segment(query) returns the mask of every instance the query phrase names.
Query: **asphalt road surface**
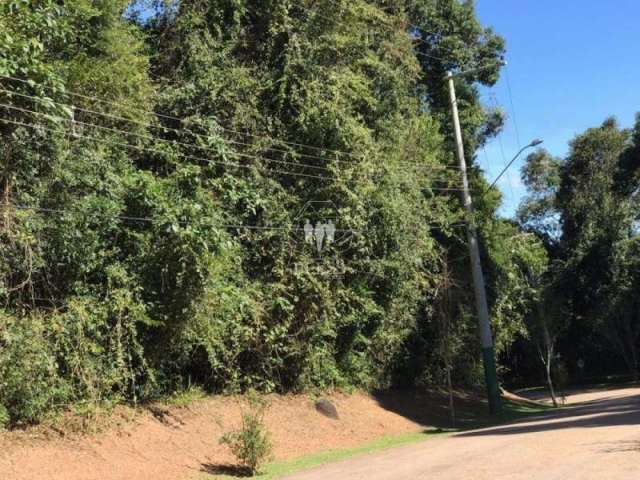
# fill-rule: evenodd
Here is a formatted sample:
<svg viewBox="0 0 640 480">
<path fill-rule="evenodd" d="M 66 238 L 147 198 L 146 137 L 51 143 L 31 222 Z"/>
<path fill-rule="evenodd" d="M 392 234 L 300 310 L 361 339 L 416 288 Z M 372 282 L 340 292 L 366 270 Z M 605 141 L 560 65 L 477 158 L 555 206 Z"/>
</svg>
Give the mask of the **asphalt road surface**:
<svg viewBox="0 0 640 480">
<path fill-rule="evenodd" d="M 287 477 L 288 480 L 418 480 L 507 480 L 634 480 L 640 478 L 640 388 L 627 388 L 579 394 L 567 398 L 571 406 L 521 421 L 490 428 L 465 432 L 444 438 L 435 438 L 416 444 L 323 466 Z"/>
</svg>

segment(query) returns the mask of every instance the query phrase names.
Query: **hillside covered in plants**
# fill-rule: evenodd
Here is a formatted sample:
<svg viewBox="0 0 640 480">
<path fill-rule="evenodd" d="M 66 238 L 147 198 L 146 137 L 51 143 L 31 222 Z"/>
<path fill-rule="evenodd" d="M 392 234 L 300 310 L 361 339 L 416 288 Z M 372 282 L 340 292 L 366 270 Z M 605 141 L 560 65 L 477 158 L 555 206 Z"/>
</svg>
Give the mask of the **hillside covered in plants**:
<svg viewBox="0 0 640 480">
<path fill-rule="evenodd" d="M 637 289 L 640 278 L 640 254 L 636 227 L 640 132 L 620 129 L 613 120 L 576 138 L 567 159 L 555 159 L 541 150 L 529 157 L 523 177 L 531 192 L 514 221 L 496 215 L 502 199 L 474 162 L 475 152 L 501 131 L 504 113 L 481 104 L 479 89 L 497 82 L 506 45 L 502 38 L 477 20 L 473 1 L 443 0 L 184 0 L 131 3 L 127 0 L 10 0 L 0 3 L 0 419 L 6 425 L 37 422 L 53 412 L 81 403 L 146 402 L 196 384 L 210 392 L 301 391 L 309 388 L 419 386 L 480 384 L 483 380 L 465 229 L 466 218 L 460 200 L 461 179 L 454 152 L 445 72 L 484 67 L 455 79 L 464 134 L 497 350 L 504 379 L 543 378 L 543 368 L 561 353 L 569 370 L 575 359 L 598 353 L 605 360 L 594 368 L 637 373 L 640 330 Z M 316 222 L 333 220 L 336 238 L 319 249 L 305 241 L 305 221 Z"/>
</svg>

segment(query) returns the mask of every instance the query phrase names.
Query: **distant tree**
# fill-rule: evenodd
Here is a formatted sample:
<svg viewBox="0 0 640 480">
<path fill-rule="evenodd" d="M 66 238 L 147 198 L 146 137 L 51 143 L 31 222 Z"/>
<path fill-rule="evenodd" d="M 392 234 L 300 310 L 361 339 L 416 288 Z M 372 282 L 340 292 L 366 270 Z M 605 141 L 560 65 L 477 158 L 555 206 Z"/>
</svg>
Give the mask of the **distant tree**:
<svg viewBox="0 0 640 480">
<path fill-rule="evenodd" d="M 566 301 L 562 289 L 558 284 L 553 281 L 557 279 L 557 271 L 562 265 L 558 262 L 552 266 L 546 265 L 545 270 L 540 269 L 541 265 L 533 262 L 526 266 L 526 278 L 532 290 L 531 303 L 531 308 L 527 316 L 526 323 L 529 336 L 537 350 L 544 369 L 546 381 L 550 396 L 554 406 L 558 406 L 557 397 L 557 391 L 554 385 L 553 373 L 555 369 L 554 361 L 558 355 L 556 348 L 559 337 L 566 332 L 569 322 L 569 317 L 566 307 Z"/>
<path fill-rule="evenodd" d="M 421 80 L 425 87 L 425 93 L 428 106 L 441 122 L 445 136 L 452 138 L 450 111 L 449 96 L 444 79 L 447 71 L 469 70 L 478 67 L 485 67 L 480 70 L 456 79 L 456 88 L 466 150 L 471 159 L 477 149 L 500 130 L 503 124 L 501 111 L 488 109 L 482 105 L 477 84 L 490 86 L 497 82 L 502 67 L 501 62 L 505 52 L 505 41 L 490 28 L 484 27 L 478 20 L 475 10 L 475 2 L 471 0 L 409 0 L 408 5 L 411 32 L 417 38 L 416 49 L 423 72 Z"/>
<path fill-rule="evenodd" d="M 540 149 L 528 156 L 521 173 L 521 177 L 529 195 L 521 202 L 516 215 L 523 228 L 537 235 L 544 240 L 546 245 L 550 248 L 557 246 L 561 235 L 561 228 L 558 208 L 556 202 L 556 196 L 561 180 L 560 174 L 561 160 L 551 156 L 545 149 Z"/>
</svg>

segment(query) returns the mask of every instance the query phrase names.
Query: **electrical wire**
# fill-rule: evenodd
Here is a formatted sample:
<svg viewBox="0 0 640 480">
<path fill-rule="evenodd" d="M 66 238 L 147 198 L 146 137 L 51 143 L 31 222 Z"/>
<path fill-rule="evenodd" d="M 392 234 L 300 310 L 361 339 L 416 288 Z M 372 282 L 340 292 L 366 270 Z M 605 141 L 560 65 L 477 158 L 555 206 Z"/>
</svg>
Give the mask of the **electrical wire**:
<svg viewBox="0 0 640 480">
<path fill-rule="evenodd" d="M 218 224 L 212 226 L 217 228 L 234 229 L 238 230 L 243 229 L 259 231 L 280 231 L 303 232 L 305 231 L 304 227 L 284 226 L 268 226 L 237 224 Z M 79 213 L 68 209 L 64 209 L 40 207 L 9 203 L 0 203 L 0 209 L 7 210 L 11 208 L 24 211 L 31 211 L 43 214 L 55 214 L 59 215 L 70 214 L 76 214 Z M 135 216 L 117 215 L 108 217 L 111 218 L 129 222 L 140 223 L 152 223 L 157 222 L 158 218 Z M 424 225 L 429 228 L 454 228 L 468 225 L 466 222 L 456 222 L 449 224 L 436 223 Z M 342 233 L 361 234 L 361 231 L 350 229 L 335 229 L 335 233 Z M 171 223 L 182 225 L 193 225 L 193 222 L 177 220 Z"/>
<path fill-rule="evenodd" d="M 53 104 L 61 106 L 74 111 L 78 111 L 107 118 L 129 122 L 143 126 L 175 131 L 180 133 L 183 131 L 167 127 L 160 127 L 144 122 L 128 119 L 115 115 L 91 110 L 76 106 L 72 104 L 67 104 L 35 96 L 0 88 L 0 92 L 25 98 L 48 104 Z M 130 131 L 124 131 L 116 129 L 79 121 L 75 120 L 76 123 L 108 131 L 120 133 L 124 135 L 130 135 L 146 139 L 154 139 L 178 145 L 199 149 L 203 151 L 209 151 L 209 149 L 198 145 L 177 141 L 137 134 Z M 263 160 L 293 166 L 298 166 L 331 172 L 331 170 L 320 166 L 269 158 L 237 152 L 233 152 L 234 155 L 242 157 Z M 39 115 L 44 115 L 54 119 L 54 116 L 5 104 L 0 104 L 12 109 Z M 432 172 L 439 171 L 448 170 L 445 166 L 444 168 L 427 170 Z M 407 162 L 398 162 L 401 164 L 409 164 L 421 168 L 418 164 Z M 445 179 L 432 179 L 435 181 L 451 181 L 450 177 Z M 56 117 L 61 120 L 68 120 L 61 117 Z M 457 168 L 451 168 L 452 171 L 457 171 Z"/>
<path fill-rule="evenodd" d="M 22 108 L 7 104 L 0 103 L 0 107 L 3 107 L 22 112 L 46 117 L 54 120 L 59 120 L 70 123 L 85 126 L 96 128 L 101 130 L 124 135 L 128 135 L 142 139 L 165 142 L 173 145 L 177 145 L 199 149 L 203 151 L 210 152 L 209 148 L 203 147 L 195 144 L 191 144 L 174 140 L 165 139 L 149 135 L 138 134 L 130 131 L 125 131 L 118 129 L 112 128 L 68 118 L 53 115 Z M 237 152 L 231 152 L 234 155 L 242 157 L 262 160 L 289 165 L 318 169 L 327 172 L 331 172 L 331 170 L 325 167 L 273 159 L 265 157 Z M 73 110 L 84 111 L 83 109 L 72 106 Z M 0 92 L 4 91 L 2 88 Z"/>
<path fill-rule="evenodd" d="M 39 128 L 56 133 L 65 133 L 78 138 L 82 138 L 105 144 L 119 146 L 145 152 L 160 153 L 167 153 L 163 151 L 149 147 L 144 147 L 116 141 L 107 140 L 78 133 L 71 132 L 58 129 L 53 129 L 40 124 L 29 124 L 0 117 L 0 121 L 7 123 L 34 129 Z M 246 165 L 225 161 L 209 159 L 177 152 L 176 155 L 182 158 L 194 160 L 205 163 L 222 165 L 248 169 L 254 168 L 260 171 L 275 173 L 297 177 L 311 178 L 326 181 L 331 180 L 331 177 L 326 177 L 263 167 L 252 165 Z M 430 191 L 443 192 L 462 191 L 458 188 L 448 187 L 427 187 Z M 0 103 L 0 107 L 4 107 L 40 115 L 51 117 L 51 115 L 11 106 L 6 106 Z M 101 127 L 111 131 L 115 130 L 107 127 Z M 84 124 L 99 127 L 101 126 L 91 124 Z M 129 132 L 121 132 L 125 135 Z M 71 123 L 71 119 L 66 121 Z M 252 155 L 251 158 L 257 158 Z M 236 154 L 241 156 L 244 154 Z"/>
<path fill-rule="evenodd" d="M 517 144 L 519 149 L 522 147 L 520 137 L 517 119 L 515 106 L 513 98 L 511 85 L 509 73 L 509 67 L 507 63 L 505 66 L 505 76 L 511 107 L 513 118 L 514 127 L 516 136 Z"/>
<path fill-rule="evenodd" d="M 105 144 L 120 146 L 146 152 L 161 153 L 167 153 L 160 150 L 154 149 L 147 147 L 141 147 L 120 142 L 110 141 L 94 137 L 84 135 L 47 127 L 43 125 L 35 124 L 29 124 L 0 117 L 0 121 L 6 123 L 33 129 L 41 129 L 57 133 L 65 133 L 78 138 L 82 138 Z M 323 180 L 329 180 L 329 177 L 324 177 L 299 173 L 295 173 L 282 170 L 270 169 L 253 165 L 245 165 L 224 161 L 217 161 L 189 155 L 177 153 L 179 157 L 187 159 L 192 159 L 212 164 L 222 165 L 248 169 L 254 169 L 267 172 L 278 173 L 285 175 L 295 176 Z"/>
<path fill-rule="evenodd" d="M 92 115 L 100 116 L 111 119 L 130 123 L 145 127 L 158 129 L 164 131 L 171 131 L 179 133 L 186 132 L 200 139 L 215 139 L 209 135 L 204 135 L 196 133 L 189 129 L 184 130 L 153 124 L 108 113 L 101 112 L 81 107 L 68 103 L 57 102 L 53 100 L 0 88 L 0 91 L 8 94 L 30 99 L 48 104 L 53 104 L 72 109 Z M 183 119 L 164 115 L 149 111 L 126 106 L 116 102 L 110 102 L 94 97 L 68 92 L 68 95 L 73 95 L 82 98 L 90 99 L 100 103 L 105 103 L 141 113 L 158 116 L 160 118 L 164 118 L 179 122 L 184 123 Z M 21 82 L 31 86 L 32 82 L 14 77 L 0 75 L 0 78 L 6 78 L 10 80 Z M 323 160 L 326 161 L 327 157 L 323 157 L 296 152 L 298 156 Z M 256 145 L 231 139 L 224 139 L 230 143 L 253 147 Z M 264 150 L 268 150 L 288 154 L 293 152 L 272 147 L 260 147 Z M 430 171 L 457 170 L 455 167 L 441 166 L 439 169 L 431 168 Z M 417 168 L 426 168 L 426 166 L 418 164 L 414 162 L 402 162 L 403 165 L 413 166 Z M 296 162 L 287 162 L 291 164 L 296 164 L 317 169 L 322 167 Z M 250 135 L 254 137 L 278 142 L 278 140 L 266 136 Z M 347 164 L 354 163 L 338 159 L 333 159 L 337 164 L 343 163 Z M 254 156 L 250 158 L 256 158 L 278 162 L 279 161 L 258 156 Z M 240 132 L 219 127 L 224 131 L 230 131 L 234 133 L 243 134 Z M 341 154 L 354 156 L 346 152 L 341 152 Z M 307 146 L 303 144 L 297 144 L 295 145 Z M 205 148 L 197 146 L 199 149 Z M 249 154 L 242 154 L 246 156 Z"/>
<path fill-rule="evenodd" d="M 304 231 L 304 227 L 282 226 L 264 226 L 236 224 L 219 224 L 212 227 L 231 229 L 244 229 L 262 231 Z M 34 211 L 40 213 L 65 215 L 64 214 L 78 213 L 71 210 L 65 209 L 59 209 L 39 207 L 5 203 L 0 205 L 0 209 L 6 210 L 10 207 L 19 210 Z M 110 217 L 123 221 L 145 223 L 152 223 L 157 222 L 158 218 L 148 217 L 128 216 L 119 215 Z M 335 233 L 359 233 L 358 231 L 347 229 L 336 229 Z M 194 222 L 190 222 L 177 220 L 174 223 L 181 225 L 192 225 Z"/>
<path fill-rule="evenodd" d="M 121 103 L 101 99 L 97 97 L 82 94 L 69 90 L 62 93 L 68 97 L 71 96 L 93 101 L 107 105 L 115 106 L 132 112 L 136 112 L 154 116 L 159 118 L 176 122 L 183 124 L 185 120 L 174 116 L 163 114 L 142 109 L 125 105 Z M 357 155 L 347 152 L 299 143 L 279 140 L 267 135 L 260 135 L 243 132 L 218 125 L 217 128 L 223 131 L 255 138 L 270 140 L 277 143 L 304 148 L 312 149 L 316 151 L 325 152 L 351 157 L 357 160 Z M 10 80 L 19 82 L 31 86 L 33 82 L 15 77 L 0 74 L 0 78 L 4 78 Z M 136 123 L 142 123 L 133 120 L 93 111 L 91 113 L 102 115 L 125 121 L 130 121 Z M 179 129 L 171 129 L 167 127 L 155 127 L 162 128 L 180 131 Z M 40 86 L 51 89 L 45 85 Z"/>
<path fill-rule="evenodd" d="M 187 132 L 199 138 L 213 139 L 213 137 L 200 135 L 187 129 L 183 130 L 153 124 L 132 119 L 128 119 L 117 115 L 86 109 L 75 105 L 55 101 L 0 88 L 0 92 L 25 98 L 30 99 L 46 104 L 52 104 L 89 114 L 130 123 L 144 127 L 153 128 L 165 131 L 171 131 L 179 133 Z M 159 140 L 168 141 L 185 146 L 193 147 L 201 149 L 206 149 L 206 147 L 199 146 L 195 144 L 188 144 L 184 142 L 162 139 L 154 137 Z M 329 170 L 323 167 L 296 162 L 286 162 L 291 164 L 320 169 Z M 276 160 L 255 155 L 242 154 L 241 156 L 279 162 Z M 230 143 L 251 146 L 251 144 L 224 139 Z M 269 148 L 263 148 L 266 150 L 272 150 L 287 153 L 291 153 L 284 150 L 276 150 Z M 324 160 L 327 158 L 319 157 L 312 157 Z M 124 133 L 134 135 L 130 132 L 120 131 Z"/>
<path fill-rule="evenodd" d="M 501 155 L 506 172 L 507 176 L 507 184 L 511 195 L 510 200 L 513 200 L 515 197 L 515 193 L 512 186 L 512 182 L 510 174 L 507 167 L 508 163 L 508 160 L 506 156 L 502 139 L 502 133 L 498 133 L 497 137 L 498 139 Z M 501 107 L 497 99 L 496 95 L 492 91 L 491 96 L 496 109 L 500 109 Z"/>
</svg>

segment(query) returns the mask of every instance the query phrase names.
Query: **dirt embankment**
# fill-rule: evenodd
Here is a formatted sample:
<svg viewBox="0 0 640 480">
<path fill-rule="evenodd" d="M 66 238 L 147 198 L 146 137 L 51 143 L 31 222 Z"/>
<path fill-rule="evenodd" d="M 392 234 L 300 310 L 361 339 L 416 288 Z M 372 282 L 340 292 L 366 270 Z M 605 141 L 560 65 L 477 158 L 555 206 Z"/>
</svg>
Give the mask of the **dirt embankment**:
<svg viewBox="0 0 640 480">
<path fill-rule="evenodd" d="M 0 434 L 0 479 L 25 480 L 180 480 L 198 477 L 207 467 L 232 463 L 233 459 L 225 448 L 217 443 L 223 432 L 238 425 L 241 409 L 239 399 L 231 397 L 213 397 L 197 401 L 188 407 L 172 407 L 158 406 L 138 412 L 122 411 L 118 415 L 134 417 L 99 434 L 76 436 L 57 434 L 43 435 L 41 430 Z M 331 449 L 353 447 L 384 436 L 424 430 L 430 418 L 443 416 L 439 400 L 411 393 L 371 395 L 356 393 L 351 395 L 335 394 L 328 397 L 337 408 L 340 419 L 336 420 L 325 417 L 316 410 L 313 399 L 305 395 L 271 396 L 266 422 L 274 443 L 276 460 L 284 460 Z"/>
</svg>

